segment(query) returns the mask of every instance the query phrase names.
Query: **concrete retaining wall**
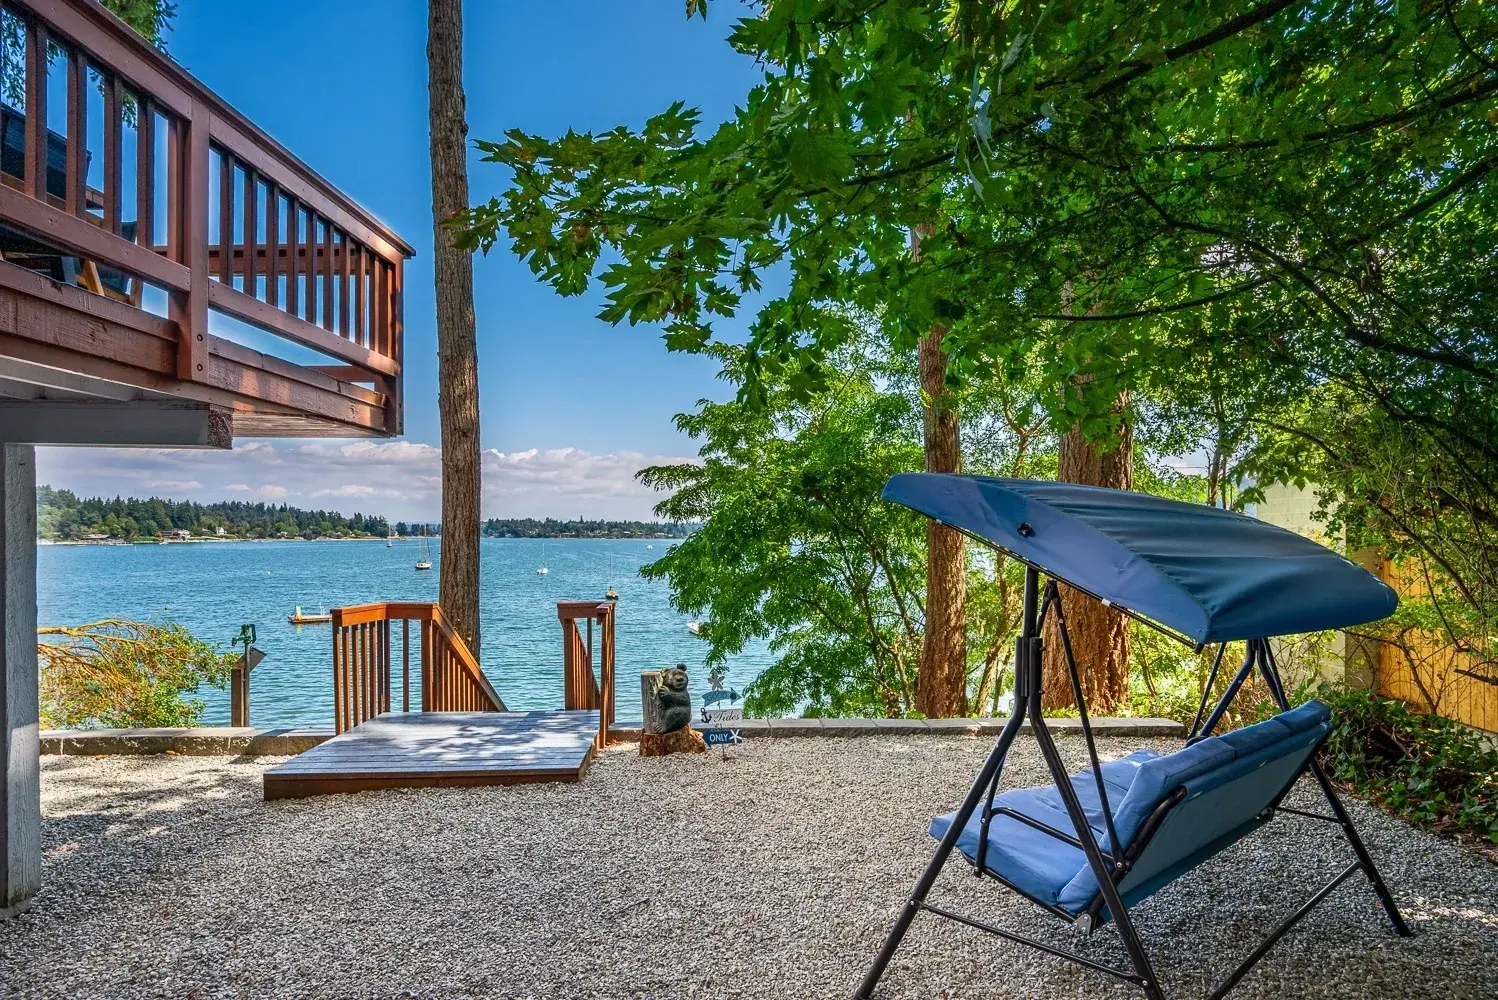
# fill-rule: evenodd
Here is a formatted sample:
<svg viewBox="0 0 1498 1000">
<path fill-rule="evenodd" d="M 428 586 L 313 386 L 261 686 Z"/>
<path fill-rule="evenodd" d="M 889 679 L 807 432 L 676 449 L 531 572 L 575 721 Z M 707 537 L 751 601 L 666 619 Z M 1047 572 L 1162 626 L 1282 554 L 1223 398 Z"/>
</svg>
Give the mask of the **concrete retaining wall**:
<svg viewBox="0 0 1498 1000">
<path fill-rule="evenodd" d="M 45 731 L 41 733 L 41 753 L 46 754 L 104 755 L 148 755 L 165 753 L 212 756 L 241 755 L 292 756 L 301 753 L 333 737 L 333 730 L 301 729 L 283 729 L 265 730 L 237 727 L 66 730 Z"/>
<path fill-rule="evenodd" d="M 997 736 L 1007 722 L 1006 718 L 958 719 L 862 719 L 829 718 L 825 719 L 748 719 L 726 726 L 738 729 L 746 739 L 770 737 L 844 737 L 878 735 L 970 735 Z M 1100 736 L 1185 738 L 1185 726 L 1171 720 L 1152 718 L 1100 718 L 1091 720 L 1094 733 Z M 615 722 L 610 729 L 611 737 L 625 741 L 638 740 L 640 732 L 640 722 Z M 1058 736 L 1081 733 L 1080 720 L 1075 718 L 1047 719 L 1051 731 Z M 1027 721 L 1021 731 L 1028 732 L 1030 727 Z M 694 728 L 703 729 L 703 725 L 694 723 Z"/>
<path fill-rule="evenodd" d="M 333 737 L 331 729 L 262 729 L 232 727 L 148 729 L 56 730 L 41 732 L 42 754 L 98 755 L 134 755 L 175 754 L 201 756 L 288 756 L 299 754 Z M 996 736 L 1004 725 L 1005 719 L 888 720 L 884 719 L 751 719 L 735 724 L 746 739 L 774 737 L 850 737 L 880 735 L 967 735 Z M 1183 738 L 1184 726 L 1170 720 L 1104 718 L 1091 720 L 1097 736 Z M 610 731 L 614 739 L 626 743 L 639 740 L 639 721 L 614 723 Z M 1058 735 L 1080 734 L 1080 722 L 1073 717 L 1050 720 L 1052 731 Z"/>
</svg>

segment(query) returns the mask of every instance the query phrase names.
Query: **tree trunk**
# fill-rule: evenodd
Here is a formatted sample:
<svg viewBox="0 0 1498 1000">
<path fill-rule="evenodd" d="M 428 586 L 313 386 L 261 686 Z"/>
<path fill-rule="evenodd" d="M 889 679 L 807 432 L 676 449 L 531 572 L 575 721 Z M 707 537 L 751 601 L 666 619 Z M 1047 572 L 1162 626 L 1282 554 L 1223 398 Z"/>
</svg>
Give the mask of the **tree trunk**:
<svg viewBox="0 0 1498 1000">
<path fill-rule="evenodd" d="M 1116 610 L 1104 607 L 1099 601 L 1062 584 L 1060 593 L 1083 693 L 1090 712 L 1105 715 L 1127 700 L 1129 644 L 1128 619 Z M 1133 442 L 1131 425 L 1125 416 L 1114 441 L 1091 445 L 1079 427 L 1073 427 L 1059 439 L 1059 481 L 1124 489 L 1132 489 Z M 1049 709 L 1071 708 L 1075 703 L 1055 613 L 1047 617 L 1044 637 L 1045 675 L 1042 707 Z M 1114 399 L 1113 412 L 1126 415 L 1131 402 L 1127 391 Z"/>
<path fill-rule="evenodd" d="M 438 353 L 438 396 L 442 452 L 442 534 L 439 602 L 450 621 L 477 656 L 479 649 L 479 562 L 481 486 L 476 336 L 471 253 L 454 247 L 454 231 L 445 223 L 468 206 L 466 107 L 462 71 L 462 0 L 429 0 L 429 35 L 427 51 L 429 75 L 430 136 L 434 229 L 434 258 Z"/>
<path fill-rule="evenodd" d="M 917 678 L 916 709 L 928 717 L 949 717 L 966 715 L 965 576 L 964 536 L 931 519 L 927 526 L 927 590 L 923 642 Z M 919 341 L 918 360 L 924 407 L 923 436 L 926 472 L 959 472 L 961 465 L 958 419 L 953 400 L 945 385 L 947 359 L 940 346 L 946 330 L 936 325 Z M 919 251 L 918 237 L 914 242 L 917 255 Z"/>
</svg>

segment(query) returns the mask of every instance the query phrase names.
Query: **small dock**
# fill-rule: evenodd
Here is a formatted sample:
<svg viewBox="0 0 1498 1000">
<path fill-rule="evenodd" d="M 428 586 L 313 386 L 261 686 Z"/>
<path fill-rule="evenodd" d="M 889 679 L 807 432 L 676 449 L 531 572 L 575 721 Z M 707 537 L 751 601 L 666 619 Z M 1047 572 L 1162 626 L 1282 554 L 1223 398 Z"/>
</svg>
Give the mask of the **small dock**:
<svg viewBox="0 0 1498 1000">
<path fill-rule="evenodd" d="M 383 713 L 264 773 L 263 787 L 266 800 L 393 788 L 463 787 L 548 782 L 574 782 L 581 779 L 592 759 L 600 724 L 597 710 L 517 712 L 433 712 Z"/>
</svg>

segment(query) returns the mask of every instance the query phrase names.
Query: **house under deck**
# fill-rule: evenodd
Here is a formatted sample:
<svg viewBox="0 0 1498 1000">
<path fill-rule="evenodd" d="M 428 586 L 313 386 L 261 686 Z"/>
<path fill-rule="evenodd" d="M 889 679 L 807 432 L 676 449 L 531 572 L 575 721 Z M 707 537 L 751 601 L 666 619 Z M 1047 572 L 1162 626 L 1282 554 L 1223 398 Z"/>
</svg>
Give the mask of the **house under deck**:
<svg viewBox="0 0 1498 1000">
<path fill-rule="evenodd" d="M 0 277 L 0 600 L 4 610 L 0 663 L 0 700 L 4 713 L 0 800 L 0 916 L 24 904 L 40 882 L 35 576 L 34 445 L 229 446 L 235 436 L 390 437 L 402 431 L 402 270 L 411 248 L 373 216 L 93 0 L 2 0 L 0 23 L 7 42 L 0 60 Z"/>
</svg>

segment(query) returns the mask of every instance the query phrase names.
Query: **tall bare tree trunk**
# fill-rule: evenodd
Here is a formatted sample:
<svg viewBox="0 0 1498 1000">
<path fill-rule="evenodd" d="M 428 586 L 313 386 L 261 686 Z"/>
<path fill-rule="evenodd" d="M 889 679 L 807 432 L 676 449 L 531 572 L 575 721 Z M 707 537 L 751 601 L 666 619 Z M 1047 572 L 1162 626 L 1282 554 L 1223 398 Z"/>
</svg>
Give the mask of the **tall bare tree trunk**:
<svg viewBox="0 0 1498 1000">
<path fill-rule="evenodd" d="M 471 253 L 454 247 L 454 231 L 445 223 L 468 206 L 466 105 L 462 69 L 462 0 L 429 0 L 429 34 L 427 52 L 429 75 L 430 138 L 434 228 L 434 261 L 439 363 L 438 390 L 442 453 L 442 534 L 439 603 L 477 656 L 479 633 L 479 561 L 481 484 L 476 336 Z"/>
<path fill-rule="evenodd" d="M 1128 620 L 1123 614 L 1063 584 L 1060 591 L 1083 694 L 1091 712 L 1107 714 L 1127 699 L 1129 644 Z M 1125 391 L 1114 400 L 1113 411 L 1123 417 L 1115 440 L 1092 445 L 1078 426 L 1070 429 L 1059 439 L 1059 481 L 1124 489 L 1132 489 L 1133 438 L 1128 415 L 1130 396 Z M 1048 616 L 1044 636 L 1045 664 L 1043 707 L 1047 709 L 1068 708 L 1075 703 L 1055 615 Z"/>
<path fill-rule="evenodd" d="M 966 679 L 965 548 L 963 535 L 933 520 L 927 524 L 927 588 L 924 636 L 917 678 L 916 709 L 930 718 L 966 715 Z M 960 472 L 961 465 L 958 417 L 951 394 L 946 387 L 947 359 L 940 346 L 947 330 L 935 325 L 919 342 L 918 361 L 924 405 L 923 436 L 926 472 Z"/>
</svg>

